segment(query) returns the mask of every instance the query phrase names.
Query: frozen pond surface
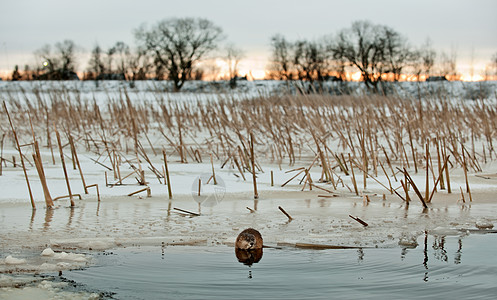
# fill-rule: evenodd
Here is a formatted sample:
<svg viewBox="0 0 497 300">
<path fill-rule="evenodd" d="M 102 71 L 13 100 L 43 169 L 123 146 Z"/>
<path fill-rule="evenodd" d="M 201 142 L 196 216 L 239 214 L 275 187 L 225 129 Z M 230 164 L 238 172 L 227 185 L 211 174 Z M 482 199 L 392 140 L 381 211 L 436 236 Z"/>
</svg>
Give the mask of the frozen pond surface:
<svg viewBox="0 0 497 300">
<path fill-rule="evenodd" d="M 344 299 L 382 299 L 394 297 L 405 299 L 423 298 L 490 299 L 497 293 L 497 259 L 492 251 L 497 245 L 497 234 L 462 236 L 421 236 L 418 240 L 419 246 L 415 248 L 377 248 L 322 250 L 311 250 L 288 248 L 266 249 L 260 262 L 249 267 L 238 262 L 231 247 L 194 247 L 190 246 L 156 247 L 138 247 L 122 248 L 93 255 L 97 265 L 86 269 L 64 272 L 60 277 L 56 275 L 44 279 L 55 284 L 68 284 L 57 293 L 85 293 L 89 298 L 114 299 L 265 299 L 269 298 L 298 299 L 310 298 L 325 299 L 335 296 Z"/>
</svg>

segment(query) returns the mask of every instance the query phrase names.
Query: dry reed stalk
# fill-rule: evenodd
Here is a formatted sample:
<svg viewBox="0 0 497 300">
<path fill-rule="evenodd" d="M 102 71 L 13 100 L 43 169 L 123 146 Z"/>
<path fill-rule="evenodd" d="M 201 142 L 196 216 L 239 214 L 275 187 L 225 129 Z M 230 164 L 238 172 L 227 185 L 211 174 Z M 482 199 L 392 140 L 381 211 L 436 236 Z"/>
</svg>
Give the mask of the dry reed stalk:
<svg viewBox="0 0 497 300">
<path fill-rule="evenodd" d="M 40 183 L 41 183 L 45 198 L 45 201 L 47 208 L 53 208 L 54 204 L 51 196 L 49 191 L 47 183 L 42 164 L 41 159 L 39 156 L 39 151 L 36 153 L 32 154 L 38 174 L 40 179 Z"/>
<path fill-rule="evenodd" d="M 415 183 L 410 176 L 405 168 L 402 171 L 410 184 L 413 188 L 416 194 L 420 200 L 422 204 L 425 209 L 428 208 L 424 199 L 420 192 Z"/>
<path fill-rule="evenodd" d="M 278 208 L 286 217 L 287 215 L 287 217 L 289 221 L 291 221 L 294 219 L 280 206 L 278 206 Z"/>
<path fill-rule="evenodd" d="M 459 186 L 460 190 L 461 198 L 463 202 L 464 203 L 465 203 L 465 199 L 464 194 L 461 186 L 460 188 Z"/>
<path fill-rule="evenodd" d="M 357 196 L 359 195 L 357 186 L 356 182 L 355 175 L 353 168 L 353 164 L 352 160 L 351 155 L 352 154 L 348 153 L 349 160 L 351 173 L 352 175 L 352 181 L 354 188 L 354 190 Z"/>
<path fill-rule="evenodd" d="M 169 199 L 172 199 L 172 191 L 170 178 L 168 169 L 166 153 L 164 149 L 163 151 L 163 155 L 165 168 L 166 176 L 168 191 Z"/>
<path fill-rule="evenodd" d="M 356 166 L 358 168 L 364 173 L 365 173 L 365 176 L 368 176 L 383 187 L 387 190 L 390 191 L 390 189 L 386 186 L 373 176 L 369 174 L 368 173 L 368 172 L 361 168 L 361 167 L 358 163 L 354 162 L 353 162 Z"/>
<path fill-rule="evenodd" d="M 201 196 L 201 180 L 199 177 L 198 184 L 198 196 Z"/>
<path fill-rule="evenodd" d="M 413 142 L 412 135 L 410 127 L 410 122 L 407 122 L 407 127 L 409 138 L 411 148 L 412 158 L 415 169 L 415 173 L 418 173 L 418 169 L 417 164 L 414 147 Z M 408 165 L 408 160 L 407 163 Z M 407 157 L 406 158 L 407 160 Z"/>
<path fill-rule="evenodd" d="M 146 188 L 141 189 L 137 191 L 131 193 L 126 196 L 132 196 L 139 193 L 146 191 L 147 191 L 147 197 L 151 197 L 151 191 L 150 187 L 146 187 Z"/>
<path fill-rule="evenodd" d="M 215 171 L 213 163 L 213 157 L 211 153 L 210 157 L 211 163 L 212 172 L 212 176 L 214 184 L 215 185 L 217 185 L 216 174 L 215 176 Z"/>
<path fill-rule="evenodd" d="M 357 217 L 355 217 L 351 215 L 348 216 L 358 222 L 365 227 L 369 226 L 368 225 L 368 224 L 359 218 Z"/>
<path fill-rule="evenodd" d="M 400 180 L 400 182 L 405 193 L 405 199 L 404 199 L 407 204 L 409 204 L 410 200 L 409 192 L 409 188 L 407 182 L 405 184 L 403 180 Z"/>
<path fill-rule="evenodd" d="M 397 183 L 397 179 L 393 168 L 390 160 L 388 154 L 387 154 L 385 149 L 383 148 L 385 147 L 382 147 L 384 155 L 385 155 L 385 158 L 394 178 L 394 179 Z"/>
<path fill-rule="evenodd" d="M 368 161 L 366 149 L 365 140 L 365 132 L 363 128 L 362 130 L 362 137 L 360 140 L 362 156 L 362 160 L 363 167 L 362 165 L 363 179 L 363 185 L 364 191 L 367 187 L 367 179 Z"/>
<path fill-rule="evenodd" d="M 0 176 L 2 175 L 3 165 L 4 162 L 3 153 L 4 139 L 6 134 L 4 133 L 2 136 L 0 148 Z"/>
<path fill-rule="evenodd" d="M 424 196 L 425 201 L 427 201 L 429 197 L 430 190 L 429 189 L 429 177 L 430 161 L 429 156 L 430 158 L 429 145 L 429 141 L 427 141 L 426 144 L 426 175 L 425 185 L 426 183 L 425 190 L 425 198 Z"/>
<path fill-rule="evenodd" d="M 250 134 L 251 139 L 250 142 L 250 156 L 252 168 L 252 172 L 254 191 L 254 199 L 258 199 L 259 197 L 257 189 L 255 165 L 254 145 L 254 137 L 252 131 Z"/>
<path fill-rule="evenodd" d="M 465 154 L 464 147 L 461 143 L 462 150 L 463 162 L 463 168 L 465 177 L 466 191 L 469 195 L 470 202 L 472 202 L 472 197 L 470 189 L 468 177 L 467 170 L 466 156 Z"/>
<path fill-rule="evenodd" d="M 93 187 L 97 188 L 96 189 L 98 202 L 100 202 L 101 198 L 100 200 L 100 196 L 98 184 L 93 184 L 86 186 L 87 189 Z"/>
<path fill-rule="evenodd" d="M 450 180 L 449 173 L 449 169 L 447 166 L 445 169 L 445 175 L 447 186 L 447 191 L 449 194 L 453 191 L 451 191 Z M 446 154 L 446 147 L 445 138 L 443 142 L 444 146 L 444 150 L 442 155 L 447 159 L 448 159 L 449 155 Z"/>
<path fill-rule="evenodd" d="M 78 156 L 77 155 L 76 148 L 72 137 L 69 133 L 69 141 L 71 149 L 71 151 L 73 154 L 73 163 L 75 162 L 76 165 L 79 171 L 82 182 L 82 186 L 83 184 L 85 194 L 88 194 L 87 185 L 86 185 L 82 169 L 81 168 Z"/>
<path fill-rule="evenodd" d="M 74 207 L 75 205 L 72 194 L 69 180 L 66 168 L 65 163 L 62 145 L 59 132 L 58 132 L 56 127 L 54 124 L 54 128 L 56 135 L 59 148 L 59 150 L 61 162 L 63 169 L 64 174 L 67 188 L 68 190 L 68 196 L 70 199 L 71 207 Z"/>
<path fill-rule="evenodd" d="M 380 160 L 379 163 L 379 164 L 381 168 L 382 169 L 384 174 L 387 179 L 388 183 L 389 183 L 390 193 L 393 194 L 392 188 L 393 190 L 392 185 L 390 179 L 382 163 L 381 162 Z"/>
<path fill-rule="evenodd" d="M 53 199 L 53 201 L 57 201 L 61 199 L 68 198 L 70 198 L 70 195 L 62 195 L 64 196 L 60 196 Z M 82 200 L 82 196 L 79 194 L 72 194 L 72 197 L 76 197 L 80 200 Z"/>
<path fill-rule="evenodd" d="M 256 211 L 248 207 L 246 207 L 250 212 L 251 213 L 255 213 Z"/>
<path fill-rule="evenodd" d="M 272 169 L 270 173 L 271 175 L 271 187 L 275 186 L 274 185 L 273 171 Z M 1 176 L 1 172 L 0 174 Z"/>
<path fill-rule="evenodd" d="M 31 205 L 32 205 L 32 209 L 36 209 L 34 201 L 34 197 L 33 197 L 28 177 L 24 162 L 22 151 L 19 142 L 16 131 L 15 130 L 8 110 L 5 102 L 4 100 L 3 104 L 6 114 L 7 114 L 11 129 L 15 139 L 17 148 L 19 153 L 24 174 L 30 197 Z M 14 158 L 13 161 L 15 162 Z"/>
<path fill-rule="evenodd" d="M 447 168 L 447 165 L 449 157 L 447 157 L 444 162 L 444 164 L 441 170 L 440 171 L 439 175 L 437 179 L 434 184 L 434 187 L 428 199 L 427 198 L 427 203 L 430 203 L 434 194 L 436 191 L 436 187 L 438 183 L 441 179 L 443 175 L 442 175 L 445 168 Z"/>
<path fill-rule="evenodd" d="M 304 168 L 302 169 L 295 175 L 288 180 L 280 186 L 283 187 L 293 180 L 294 179 L 299 175 L 307 169 Z"/>
<path fill-rule="evenodd" d="M 189 214 L 195 216 L 200 216 L 200 214 L 198 213 L 196 213 L 182 209 L 178 208 L 174 207 L 176 208 L 172 208 L 175 210 Z"/>
<path fill-rule="evenodd" d="M 242 170 L 239 163 L 237 158 L 235 157 L 234 156 L 234 161 L 236 166 L 242 177 L 245 182 L 246 180 L 246 179 Z"/>
</svg>

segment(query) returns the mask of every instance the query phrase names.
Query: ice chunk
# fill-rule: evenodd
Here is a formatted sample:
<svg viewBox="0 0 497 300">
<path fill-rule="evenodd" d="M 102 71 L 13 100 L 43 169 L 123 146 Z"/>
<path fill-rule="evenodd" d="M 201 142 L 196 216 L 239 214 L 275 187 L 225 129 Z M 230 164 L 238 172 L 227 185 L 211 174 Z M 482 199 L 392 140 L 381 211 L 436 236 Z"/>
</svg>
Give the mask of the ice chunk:
<svg viewBox="0 0 497 300">
<path fill-rule="evenodd" d="M 11 265 L 22 264 L 26 263 L 26 260 L 24 259 L 19 259 L 15 258 L 10 255 L 5 258 L 5 264 Z"/>
<path fill-rule="evenodd" d="M 54 256 L 55 253 L 51 248 L 47 248 L 43 250 L 41 254 L 43 256 Z"/>
</svg>

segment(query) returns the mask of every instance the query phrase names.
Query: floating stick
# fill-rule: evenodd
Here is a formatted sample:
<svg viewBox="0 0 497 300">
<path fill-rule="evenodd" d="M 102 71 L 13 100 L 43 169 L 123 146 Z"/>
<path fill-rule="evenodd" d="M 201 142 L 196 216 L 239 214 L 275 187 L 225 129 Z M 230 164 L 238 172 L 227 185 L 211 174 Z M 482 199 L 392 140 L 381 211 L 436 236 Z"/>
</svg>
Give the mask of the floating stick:
<svg viewBox="0 0 497 300">
<path fill-rule="evenodd" d="M 293 219 L 281 206 L 278 206 L 278 208 L 282 213 L 286 215 L 289 220 L 290 221 L 294 220 Z"/>
<path fill-rule="evenodd" d="M 348 216 L 361 224 L 365 227 L 369 226 L 368 225 L 368 224 L 359 218 L 357 217 L 355 217 L 351 215 Z"/>
<path fill-rule="evenodd" d="M 131 193 L 126 196 L 132 196 L 139 193 L 146 191 L 147 191 L 147 197 L 151 197 L 151 191 L 150 187 L 146 187 L 146 188 L 141 189 L 137 191 Z"/>
<path fill-rule="evenodd" d="M 176 210 L 186 213 L 196 216 L 200 216 L 200 214 L 192 212 L 178 208 L 174 208 L 172 209 Z"/>
</svg>

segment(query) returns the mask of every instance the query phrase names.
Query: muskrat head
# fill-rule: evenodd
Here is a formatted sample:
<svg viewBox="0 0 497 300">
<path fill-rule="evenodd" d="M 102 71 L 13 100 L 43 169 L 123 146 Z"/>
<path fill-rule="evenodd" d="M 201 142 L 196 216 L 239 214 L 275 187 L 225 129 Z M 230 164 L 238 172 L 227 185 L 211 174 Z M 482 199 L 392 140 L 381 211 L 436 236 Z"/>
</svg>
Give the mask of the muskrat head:
<svg viewBox="0 0 497 300">
<path fill-rule="evenodd" d="M 256 240 L 254 235 L 247 233 L 242 233 L 238 241 L 237 246 L 238 248 L 247 250 L 252 249 L 254 249 L 256 245 Z"/>
</svg>

